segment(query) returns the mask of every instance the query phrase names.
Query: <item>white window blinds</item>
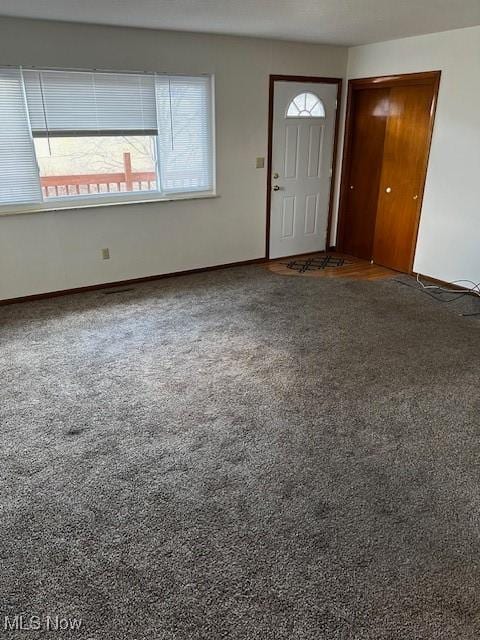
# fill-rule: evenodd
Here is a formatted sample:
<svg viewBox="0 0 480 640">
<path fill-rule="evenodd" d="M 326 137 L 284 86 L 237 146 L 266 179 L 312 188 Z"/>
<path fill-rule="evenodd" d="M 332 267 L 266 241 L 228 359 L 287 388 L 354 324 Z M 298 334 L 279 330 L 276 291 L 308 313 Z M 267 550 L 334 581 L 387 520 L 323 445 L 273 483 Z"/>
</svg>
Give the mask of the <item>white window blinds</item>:
<svg viewBox="0 0 480 640">
<path fill-rule="evenodd" d="M 156 135 L 157 131 L 154 76 L 143 74 L 129 74 L 94 72 L 24 70 L 26 94 L 32 129 L 34 136 L 52 136 L 75 132 L 79 135 L 105 135 L 143 133 Z"/>
<path fill-rule="evenodd" d="M 79 185 L 81 178 L 97 172 L 85 170 L 75 172 L 83 175 L 71 175 L 61 166 L 56 173 L 43 173 L 40 179 L 35 149 L 45 149 L 37 138 L 64 137 L 79 138 L 73 153 L 82 156 L 85 143 L 80 138 L 99 136 L 98 146 L 104 144 L 100 137 L 124 137 L 144 135 L 150 137 L 155 158 L 156 178 L 148 178 L 158 193 L 165 194 L 214 191 L 214 147 L 212 82 L 209 76 L 190 77 L 148 74 L 103 72 L 5 69 L 0 69 L 0 204 L 40 202 L 51 193 L 47 191 L 49 184 L 55 184 L 55 177 L 61 177 L 64 183 L 71 176 L 73 185 Z M 89 187 L 85 196 L 90 197 Z"/>
<path fill-rule="evenodd" d="M 38 202 L 42 199 L 37 166 L 26 107 L 21 73 L 19 69 L 0 69 L 0 204 L 27 202 Z"/>
<path fill-rule="evenodd" d="M 163 190 L 167 193 L 176 193 L 209 190 L 213 189 L 213 153 L 211 79 L 207 77 L 184 77 L 156 76 L 156 88 L 160 157 L 160 171 Z"/>
</svg>

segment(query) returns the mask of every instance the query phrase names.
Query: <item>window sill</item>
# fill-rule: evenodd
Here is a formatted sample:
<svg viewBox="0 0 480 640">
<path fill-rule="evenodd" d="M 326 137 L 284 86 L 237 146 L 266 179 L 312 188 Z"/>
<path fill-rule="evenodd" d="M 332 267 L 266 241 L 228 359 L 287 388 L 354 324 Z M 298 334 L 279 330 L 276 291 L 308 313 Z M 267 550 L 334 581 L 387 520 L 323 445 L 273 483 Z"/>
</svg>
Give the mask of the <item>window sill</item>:
<svg viewBox="0 0 480 640">
<path fill-rule="evenodd" d="M 196 193 L 180 194 L 171 196 L 131 199 L 103 202 L 100 200 L 94 200 L 90 202 L 84 200 L 77 202 L 70 201 L 67 203 L 62 203 L 56 201 L 58 204 L 49 203 L 42 206 L 35 205 L 30 208 L 22 207 L 24 208 L 0 208 L 0 217 L 19 215 L 67 211 L 118 206 L 145 204 L 164 202 L 170 202 L 190 200 L 218 198 L 218 194 L 211 192 L 198 192 Z"/>
</svg>

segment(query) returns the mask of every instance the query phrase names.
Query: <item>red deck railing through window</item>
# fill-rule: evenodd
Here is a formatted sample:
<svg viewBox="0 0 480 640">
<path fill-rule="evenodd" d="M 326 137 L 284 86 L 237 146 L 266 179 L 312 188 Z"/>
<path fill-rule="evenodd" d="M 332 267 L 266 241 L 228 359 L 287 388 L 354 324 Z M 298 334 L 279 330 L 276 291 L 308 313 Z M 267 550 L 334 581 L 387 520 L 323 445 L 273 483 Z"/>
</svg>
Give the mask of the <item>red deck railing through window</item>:
<svg viewBox="0 0 480 640">
<path fill-rule="evenodd" d="M 133 172 L 131 164 L 131 157 L 129 152 L 125 152 L 123 156 L 124 172 L 89 174 L 63 175 L 40 177 L 44 197 L 50 197 L 74 195 L 85 195 L 99 193 L 107 193 L 155 190 L 157 186 L 156 181 L 157 177 L 154 171 Z"/>
</svg>

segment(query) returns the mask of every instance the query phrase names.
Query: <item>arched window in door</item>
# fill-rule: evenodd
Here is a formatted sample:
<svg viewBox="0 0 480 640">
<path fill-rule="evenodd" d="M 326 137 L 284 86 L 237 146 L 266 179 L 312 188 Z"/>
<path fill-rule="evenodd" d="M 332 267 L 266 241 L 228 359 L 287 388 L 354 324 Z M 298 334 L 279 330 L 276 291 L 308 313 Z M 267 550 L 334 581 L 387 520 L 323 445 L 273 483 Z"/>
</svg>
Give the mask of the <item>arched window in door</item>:
<svg viewBox="0 0 480 640">
<path fill-rule="evenodd" d="M 303 92 L 295 97 L 291 102 L 287 110 L 286 117 L 320 117 L 325 118 L 325 109 L 323 103 L 319 97 L 312 93 L 308 92 Z"/>
</svg>

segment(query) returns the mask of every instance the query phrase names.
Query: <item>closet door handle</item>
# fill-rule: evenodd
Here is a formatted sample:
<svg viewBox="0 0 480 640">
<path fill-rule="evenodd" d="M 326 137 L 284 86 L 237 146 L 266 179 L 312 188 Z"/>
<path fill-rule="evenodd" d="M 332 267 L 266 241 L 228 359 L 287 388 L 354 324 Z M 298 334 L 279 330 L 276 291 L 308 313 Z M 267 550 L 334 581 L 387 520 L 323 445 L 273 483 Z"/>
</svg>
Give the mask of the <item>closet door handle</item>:
<svg viewBox="0 0 480 640">
<path fill-rule="evenodd" d="M 385 190 L 386 193 L 388 194 L 392 192 L 392 188 L 391 187 L 387 187 Z"/>
</svg>

